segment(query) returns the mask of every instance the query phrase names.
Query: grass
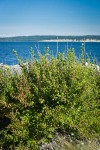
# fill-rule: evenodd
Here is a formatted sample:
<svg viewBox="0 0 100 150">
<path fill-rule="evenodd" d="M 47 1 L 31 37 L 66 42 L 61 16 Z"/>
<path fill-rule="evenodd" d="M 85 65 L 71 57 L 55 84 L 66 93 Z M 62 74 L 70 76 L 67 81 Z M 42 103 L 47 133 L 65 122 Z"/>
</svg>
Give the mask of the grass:
<svg viewBox="0 0 100 150">
<path fill-rule="evenodd" d="M 94 140 L 95 141 L 90 141 L 90 140 L 86 142 L 87 141 L 83 141 L 79 140 L 81 141 L 75 139 L 75 140 L 70 139 L 72 138 L 68 139 L 69 138 L 64 135 L 61 135 L 57 134 L 55 137 L 55 139 L 51 142 L 47 144 L 45 144 L 39 149 L 41 150 L 45 149 L 43 150 L 100 150 L 100 143 L 98 141 Z"/>
</svg>

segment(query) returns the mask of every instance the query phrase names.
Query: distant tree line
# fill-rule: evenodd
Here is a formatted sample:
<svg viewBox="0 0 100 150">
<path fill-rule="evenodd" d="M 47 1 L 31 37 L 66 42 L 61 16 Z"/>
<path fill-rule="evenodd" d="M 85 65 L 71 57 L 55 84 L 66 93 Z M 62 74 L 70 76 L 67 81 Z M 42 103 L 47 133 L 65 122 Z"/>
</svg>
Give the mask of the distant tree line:
<svg viewBox="0 0 100 150">
<path fill-rule="evenodd" d="M 50 35 L 45 35 L 47 36 L 43 35 L 38 35 L 36 36 L 22 36 L 8 37 L 0 37 L 0 42 L 35 42 L 45 40 L 51 40 L 62 39 L 60 40 L 67 39 L 72 39 L 72 40 L 76 39 L 77 41 L 80 40 L 78 41 L 88 39 L 96 40 L 100 40 L 100 35 L 92 35 L 78 36 L 64 36 Z"/>
</svg>

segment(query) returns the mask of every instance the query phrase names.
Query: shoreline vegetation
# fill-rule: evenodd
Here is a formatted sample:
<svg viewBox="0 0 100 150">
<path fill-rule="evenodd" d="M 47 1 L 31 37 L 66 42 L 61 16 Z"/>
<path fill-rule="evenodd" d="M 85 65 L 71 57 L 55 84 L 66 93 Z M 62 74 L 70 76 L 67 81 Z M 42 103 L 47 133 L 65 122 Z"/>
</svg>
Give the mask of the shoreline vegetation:
<svg viewBox="0 0 100 150">
<path fill-rule="evenodd" d="M 44 35 L 37 35 L 33 36 L 21 36 L 5 37 L 0 37 L 0 42 L 100 42 L 100 35 L 92 35 L 76 36 L 67 36 L 51 35 L 46 35 L 48 36 Z"/>
<path fill-rule="evenodd" d="M 22 67 L 18 64 L 14 65 L 10 65 L 2 64 L 1 62 L 0 67 L 0 69 L 5 70 L 6 69 L 10 69 L 12 74 L 16 72 L 20 74 L 21 74 L 22 70 Z M 96 69 L 99 73 L 100 71 L 100 66 L 95 64 L 90 63 L 92 64 L 90 64 L 87 62 L 86 61 L 84 65 L 87 67 L 95 68 L 95 71 Z M 25 66 L 27 66 L 27 68 L 29 68 L 28 64 L 29 66 L 29 63 L 27 62 L 22 64 Z"/>
<path fill-rule="evenodd" d="M 0 149 L 3 150 L 68 150 L 99 150 L 100 142 L 100 90 L 100 73 L 98 70 L 97 65 L 92 63 L 89 58 L 90 57 L 86 58 L 84 50 L 86 45 L 82 44 L 81 53 L 80 58 L 77 59 L 75 55 L 74 49 L 69 49 L 67 54 L 62 53 L 58 53 L 56 58 L 53 56 L 50 57 L 48 47 L 43 55 L 39 53 L 39 58 L 37 59 L 34 54 L 34 51 L 30 52 L 32 57 L 29 63 L 24 64 L 24 60 L 21 60 L 16 51 L 15 52 L 17 58 L 20 65 L 21 72 L 19 74 L 15 69 L 12 74 L 11 68 L 7 66 L 3 69 L 0 68 L 0 120 Z"/>
<path fill-rule="evenodd" d="M 57 39 L 53 40 L 42 40 L 39 42 L 100 42 L 100 40 L 91 39 L 79 40 L 73 39 L 75 40 L 71 39 Z"/>
</svg>

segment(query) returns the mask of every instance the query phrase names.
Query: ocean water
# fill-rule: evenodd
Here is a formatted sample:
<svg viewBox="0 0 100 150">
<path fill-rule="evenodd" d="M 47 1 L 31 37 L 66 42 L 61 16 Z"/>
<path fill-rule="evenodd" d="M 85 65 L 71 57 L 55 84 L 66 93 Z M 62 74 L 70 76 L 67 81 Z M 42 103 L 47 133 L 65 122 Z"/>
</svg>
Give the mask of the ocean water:
<svg viewBox="0 0 100 150">
<path fill-rule="evenodd" d="M 46 48 L 49 47 L 50 50 L 49 51 L 50 55 L 54 55 L 56 58 L 57 52 L 57 51 L 63 53 L 61 52 L 65 52 L 66 53 L 68 48 L 74 48 L 76 56 L 79 57 L 81 53 L 81 49 L 82 43 L 80 42 L 49 42 L 0 42 L 0 63 L 1 63 L 9 65 L 13 65 L 18 64 L 18 62 L 14 53 L 13 54 L 13 50 L 16 50 L 18 54 L 21 58 L 25 60 L 29 60 L 31 56 L 30 53 L 32 48 L 37 58 L 37 55 L 38 51 L 43 54 Z M 85 45 L 85 51 L 90 57 L 92 61 L 95 57 L 98 65 L 99 64 L 100 66 L 100 42 L 86 42 Z"/>
</svg>

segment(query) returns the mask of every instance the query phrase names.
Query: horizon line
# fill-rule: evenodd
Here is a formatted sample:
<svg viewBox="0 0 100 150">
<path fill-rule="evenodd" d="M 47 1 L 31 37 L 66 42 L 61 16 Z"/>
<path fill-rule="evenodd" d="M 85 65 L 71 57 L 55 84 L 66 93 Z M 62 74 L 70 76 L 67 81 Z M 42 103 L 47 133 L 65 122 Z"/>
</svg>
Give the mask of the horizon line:
<svg viewBox="0 0 100 150">
<path fill-rule="evenodd" d="M 27 36 L 25 37 L 36 36 L 100 36 L 100 34 L 85 34 L 75 35 L 77 34 L 73 35 L 65 35 L 59 34 L 61 35 L 57 34 L 37 34 L 35 35 L 0 35 L 0 38 L 5 38 L 16 37 L 20 37 Z"/>
</svg>

